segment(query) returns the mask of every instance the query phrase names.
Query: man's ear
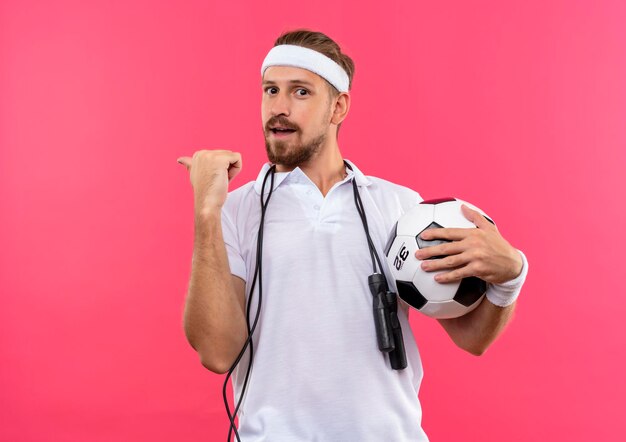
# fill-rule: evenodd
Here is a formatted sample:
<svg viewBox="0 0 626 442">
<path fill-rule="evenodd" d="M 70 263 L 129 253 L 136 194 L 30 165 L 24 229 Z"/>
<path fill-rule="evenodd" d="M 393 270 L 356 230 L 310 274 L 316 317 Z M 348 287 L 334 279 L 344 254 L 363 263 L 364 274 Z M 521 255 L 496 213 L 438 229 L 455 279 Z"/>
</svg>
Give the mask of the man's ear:
<svg viewBox="0 0 626 442">
<path fill-rule="evenodd" d="M 333 100 L 333 106 L 331 119 L 331 123 L 337 125 L 341 123 L 346 117 L 348 113 L 350 106 L 350 94 L 343 92 L 336 96 Z"/>
</svg>

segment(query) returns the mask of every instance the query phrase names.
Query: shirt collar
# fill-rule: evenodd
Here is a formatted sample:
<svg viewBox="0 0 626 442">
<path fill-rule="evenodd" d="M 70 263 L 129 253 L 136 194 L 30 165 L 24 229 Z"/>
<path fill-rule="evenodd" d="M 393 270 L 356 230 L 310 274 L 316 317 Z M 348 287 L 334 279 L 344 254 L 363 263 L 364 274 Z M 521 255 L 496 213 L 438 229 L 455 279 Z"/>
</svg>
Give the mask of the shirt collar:
<svg viewBox="0 0 626 442">
<path fill-rule="evenodd" d="M 293 181 L 297 182 L 304 179 L 309 180 L 309 179 L 299 166 L 288 172 L 275 172 L 274 179 L 274 190 L 289 177 L 289 181 Z M 345 159 L 345 160 L 353 169 L 352 171 L 346 167 L 347 176 L 343 181 L 350 180 L 354 175 L 358 187 L 371 185 L 371 180 L 368 179 L 352 161 Z M 267 172 L 271 166 L 271 163 L 267 162 L 262 167 L 255 182 L 254 187 L 256 193 L 260 195 L 264 179 Z M 269 192 L 271 176 L 268 176 L 265 188 L 265 193 Z"/>
</svg>

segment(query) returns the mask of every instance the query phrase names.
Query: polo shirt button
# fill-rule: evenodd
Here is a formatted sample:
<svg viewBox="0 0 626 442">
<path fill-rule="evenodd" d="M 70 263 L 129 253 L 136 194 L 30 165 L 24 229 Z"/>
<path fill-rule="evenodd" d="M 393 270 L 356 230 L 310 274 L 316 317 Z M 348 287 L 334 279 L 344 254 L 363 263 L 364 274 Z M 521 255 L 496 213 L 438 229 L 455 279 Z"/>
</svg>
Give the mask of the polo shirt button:
<svg viewBox="0 0 626 442">
<path fill-rule="evenodd" d="M 317 210 L 321 209 L 320 208 L 320 206 L 318 205 L 314 205 L 314 209 Z"/>
</svg>

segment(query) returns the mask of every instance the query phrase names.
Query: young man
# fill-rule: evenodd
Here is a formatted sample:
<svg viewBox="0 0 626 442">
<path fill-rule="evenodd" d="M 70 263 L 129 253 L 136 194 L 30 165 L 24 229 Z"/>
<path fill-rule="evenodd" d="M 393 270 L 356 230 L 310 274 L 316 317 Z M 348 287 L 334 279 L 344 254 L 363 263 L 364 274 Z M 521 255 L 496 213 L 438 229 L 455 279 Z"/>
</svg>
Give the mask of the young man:
<svg viewBox="0 0 626 442">
<path fill-rule="evenodd" d="M 262 123 L 269 163 L 264 164 L 257 179 L 228 194 L 228 182 L 242 170 L 241 154 L 224 150 L 202 150 L 177 160 L 189 169 L 195 200 L 195 240 L 191 275 L 184 317 L 185 334 L 206 368 L 216 373 L 228 372 L 247 339 L 246 304 L 257 261 L 257 238 L 261 215 L 260 199 L 264 178 L 272 173 L 269 166 L 275 165 L 273 190 L 264 217 L 262 261 L 262 298 L 259 321 L 253 336 L 253 368 L 240 411 L 238 433 L 242 441 L 357 441 L 427 441 L 421 426 L 421 407 L 417 396 L 423 372 L 419 353 L 408 320 L 408 305 L 399 302 L 398 315 L 403 331 L 408 366 L 403 370 L 392 370 L 388 359 L 377 347 L 368 277 L 372 272 L 370 253 L 355 201 L 352 179 L 356 182 L 373 242 L 380 255 L 394 223 L 407 210 L 422 200 L 418 192 L 382 179 L 364 175 L 355 164 L 342 158 L 336 135 L 350 108 L 350 86 L 355 66 L 334 41 L 322 33 L 300 30 L 280 35 L 262 66 Z M 432 229 L 430 236 L 453 241 L 416 252 L 427 271 L 451 270 L 440 275 L 443 283 L 474 275 L 490 283 L 487 295 L 477 309 L 460 318 L 439 320 L 456 345 L 476 355 L 482 354 L 508 323 L 527 271 L 524 255 L 513 247 L 478 213 L 464 206 L 464 215 L 476 224 L 478 229 Z M 239 399 L 249 360 L 249 351 L 233 373 L 235 400 Z M 259 306 L 258 280 L 249 317 L 254 319 Z M 435 261 L 426 257 L 448 255 Z M 270 179 L 266 182 L 265 194 L 269 194 Z"/>
</svg>

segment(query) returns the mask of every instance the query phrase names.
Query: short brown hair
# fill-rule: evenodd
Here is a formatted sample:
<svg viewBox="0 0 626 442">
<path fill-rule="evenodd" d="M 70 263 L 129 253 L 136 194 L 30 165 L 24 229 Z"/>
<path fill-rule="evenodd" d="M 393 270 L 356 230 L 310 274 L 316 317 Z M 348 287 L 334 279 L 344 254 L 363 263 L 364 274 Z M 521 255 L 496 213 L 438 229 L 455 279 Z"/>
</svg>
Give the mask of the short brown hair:
<svg viewBox="0 0 626 442">
<path fill-rule="evenodd" d="M 349 81 L 349 85 L 348 89 L 351 89 L 355 68 L 353 60 L 347 55 L 341 52 L 341 48 L 336 42 L 326 35 L 320 32 L 313 31 L 306 29 L 298 29 L 285 32 L 278 37 L 274 43 L 274 46 L 285 44 L 297 45 L 311 49 L 321 53 L 330 58 L 341 66 L 345 70 L 348 75 Z M 338 96 L 339 92 L 335 87 L 326 81 L 329 87 L 331 98 Z M 338 126 L 338 132 L 341 125 L 341 122 Z"/>
</svg>

